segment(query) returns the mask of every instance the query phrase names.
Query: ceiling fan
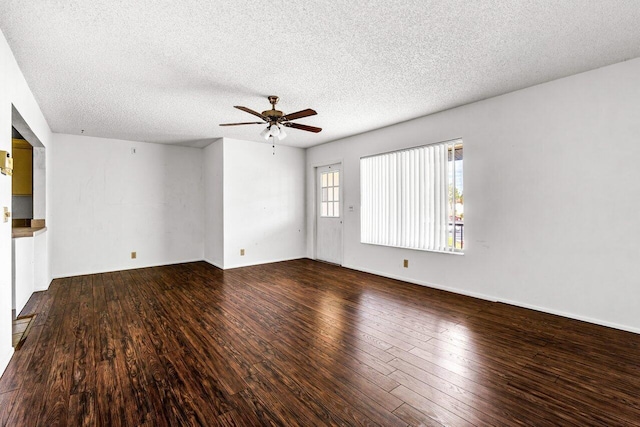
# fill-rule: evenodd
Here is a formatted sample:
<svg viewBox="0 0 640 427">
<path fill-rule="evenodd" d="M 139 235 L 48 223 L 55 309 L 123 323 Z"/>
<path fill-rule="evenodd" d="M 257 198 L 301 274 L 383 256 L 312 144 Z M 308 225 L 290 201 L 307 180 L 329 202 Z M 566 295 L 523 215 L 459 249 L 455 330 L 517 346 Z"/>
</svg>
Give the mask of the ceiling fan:
<svg viewBox="0 0 640 427">
<path fill-rule="evenodd" d="M 286 133 L 283 127 L 289 127 L 315 133 L 321 132 L 321 128 L 290 122 L 293 120 L 315 115 L 318 113 L 312 109 L 307 109 L 292 113 L 286 114 L 276 109 L 275 107 L 279 100 L 279 96 L 268 96 L 268 99 L 271 104 L 271 109 L 260 113 L 243 106 L 233 106 L 236 108 L 263 119 L 263 122 L 245 122 L 220 124 L 220 126 L 232 126 L 254 124 L 267 124 L 267 126 L 260 134 L 266 139 L 272 137 L 280 140 L 286 137 Z"/>
</svg>

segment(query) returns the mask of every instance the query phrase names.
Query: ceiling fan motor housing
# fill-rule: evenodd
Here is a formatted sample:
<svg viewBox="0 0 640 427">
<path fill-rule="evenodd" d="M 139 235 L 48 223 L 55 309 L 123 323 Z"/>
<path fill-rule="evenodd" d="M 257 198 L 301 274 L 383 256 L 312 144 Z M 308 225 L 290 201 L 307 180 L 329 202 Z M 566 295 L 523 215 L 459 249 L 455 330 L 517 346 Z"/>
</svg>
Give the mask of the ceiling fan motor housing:
<svg viewBox="0 0 640 427">
<path fill-rule="evenodd" d="M 275 105 L 277 104 L 279 100 L 279 96 L 275 96 L 271 95 L 273 96 L 268 96 L 268 99 L 272 107 L 271 110 L 267 110 L 262 112 L 262 115 L 267 117 L 271 120 L 269 121 L 274 121 L 282 117 L 283 116 L 283 112 L 275 109 Z"/>
<path fill-rule="evenodd" d="M 262 112 L 262 115 L 267 117 L 273 121 L 278 119 L 283 116 L 283 112 L 278 110 L 273 109 L 271 110 L 267 110 Z"/>
</svg>

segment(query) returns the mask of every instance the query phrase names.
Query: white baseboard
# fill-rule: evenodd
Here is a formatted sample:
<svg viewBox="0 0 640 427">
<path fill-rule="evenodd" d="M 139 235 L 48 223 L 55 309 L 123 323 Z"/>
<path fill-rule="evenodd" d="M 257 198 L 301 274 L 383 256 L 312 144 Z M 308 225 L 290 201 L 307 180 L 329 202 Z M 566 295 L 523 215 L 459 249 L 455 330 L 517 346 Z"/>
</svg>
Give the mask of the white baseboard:
<svg viewBox="0 0 640 427">
<path fill-rule="evenodd" d="M 410 283 L 450 292 L 494 302 L 498 302 L 529 309 L 545 313 L 561 316 L 567 318 L 586 322 L 602 326 L 629 332 L 640 334 L 640 329 L 626 325 L 619 324 L 572 313 L 529 304 L 511 300 L 499 298 L 479 293 L 471 292 L 455 288 L 446 287 L 424 281 L 404 277 L 374 270 L 366 269 L 357 266 L 343 265 L 343 267 L 351 269 L 394 279 Z"/>
<path fill-rule="evenodd" d="M 281 262 L 294 260 L 306 258 L 306 256 L 298 256 L 300 257 L 285 258 L 281 259 L 269 260 L 257 262 L 250 262 L 241 264 L 237 264 L 229 266 L 224 266 L 220 264 L 209 259 L 205 258 L 204 261 L 214 266 L 223 270 L 228 270 L 238 268 L 267 264 Z"/>
<path fill-rule="evenodd" d="M 479 293 L 471 292 L 465 290 L 443 286 L 428 282 L 405 277 L 404 276 L 389 274 L 388 273 L 349 265 L 343 265 L 343 267 L 376 275 L 389 278 L 436 289 L 481 299 L 493 302 L 497 301 L 496 297 L 491 296 Z"/>
<path fill-rule="evenodd" d="M 225 268 L 221 265 L 209 259 L 205 258 L 204 261 L 220 269 L 224 269 Z"/>
<path fill-rule="evenodd" d="M 0 358 L 0 376 L 3 374 L 11 359 L 14 353 L 14 350 L 12 346 L 9 351 L 3 356 L 5 357 Z"/>
<path fill-rule="evenodd" d="M 34 292 L 45 291 L 47 291 L 48 290 L 51 283 L 53 279 L 51 279 L 46 286 L 46 287 L 39 286 L 35 286 L 34 288 Z"/>
<path fill-rule="evenodd" d="M 147 268 L 164 266 L 187 263 L 194 262 L 203 261 L 202 257 L 197 259 L 191 259 L 149 264 L 133 266 L 126 266 L 110 269 L 103 270 L 85 271 L 81 271 L 73 273 L 54 274 L 53 279 L 67 278 L 72 277 L 87 275 L 107 273 L 113 272 Z"/>
<path fill-rule="evenodd" d="M 499 302 L 520 307 L 568 318 L 607 327 L 629 332 L 640 334 L 640 329 L 625 325 L 615 323 L 580 315 L 559 310 L 556 310 L 520 302 L 500 299 Z"/>
<path fill-rule="evenodd" d="M 517 301 L 499 298 L 498 297 L 469 291 L 463 289 L 447 287 L 432 283 L 402 276 L 346 264 L 343 267 L 376 275 L 432 288 L 493 302 L 498 302 L 560 316 L 629 332 L 640 334 L 640 328 L 628 326 L 567 312 L 529 304 Z M 288 261 L 305 258 L 306 256 L 295 257 L 262 261 L 258 262 L 251 262 L 229 266 L 223 266 L 209 259 L 197 259 L 174 262 L 122 268 L 117 270 L 82 272 L 66 275 L 54 276 L 54 278 L 63 278 L 91 274 L 97 274 L 109 272 L 161 266 L 201 261 L 204 261 L 218 268 L 225 270 L 272 263 Z"/>
<path fill-rule="evenodd" d="M 256 262 L 251 262 L 239 264 L 236 264 L 229 266 L 222 267 L 226 270 L 232 269 L 253 266 L 267 264 L 294 260 L 306 258 L 306 256 L 297 256 L 295 257 L 285 258 L 279 259 L 267 260 Z"/>
</svg>

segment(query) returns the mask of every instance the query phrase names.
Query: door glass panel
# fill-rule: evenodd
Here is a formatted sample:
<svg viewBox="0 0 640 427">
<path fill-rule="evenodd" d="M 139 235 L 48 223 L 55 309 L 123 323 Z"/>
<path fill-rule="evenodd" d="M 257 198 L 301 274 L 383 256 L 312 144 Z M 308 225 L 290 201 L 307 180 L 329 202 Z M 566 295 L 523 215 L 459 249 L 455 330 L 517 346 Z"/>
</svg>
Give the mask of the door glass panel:
<svg viewBox="0 0 640 427">
<path fill-rule="evenodd" d="M 339 171 L 333 171 L 329 172 L 325 172 L 321 173 L 321 217 L 340 217 L 339 203 L 337 203 L 339 200 Z"/>
</svg>

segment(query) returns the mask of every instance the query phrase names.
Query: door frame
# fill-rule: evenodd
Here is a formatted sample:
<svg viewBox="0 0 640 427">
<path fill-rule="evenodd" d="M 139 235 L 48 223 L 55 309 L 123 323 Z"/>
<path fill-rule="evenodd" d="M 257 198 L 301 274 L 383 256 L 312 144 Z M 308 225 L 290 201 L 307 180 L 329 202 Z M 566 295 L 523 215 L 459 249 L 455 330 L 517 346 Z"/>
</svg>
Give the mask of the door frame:
<svg viewBox="0 0 640 427">
<path fill-rule="evenodd" d="M 324 167 L 339 165 L 341 173 L 340 174 L 340 179 L 341 183 L 339 188 L 340 198 L 340 214 L 341 222 L 340 227 L 341 231 L 340 254 L 340 261 L 339 265 L 343 267 L 344 253 L 344 201 L 344 164 L 341 158 L 335 161 L 318 163 L 311 165 L 313 169 L 313 181 L 314 185 L 312 206 L 314 214 L 313 228 L 313 237 L 314 241 L 313 246 L 313 259 L 319 261 L 317 257 L 318 235 L 318 199 L 319 195 L 318 188 L 319 184 L 318 179 L 318 169 Z"/>
</svg>

